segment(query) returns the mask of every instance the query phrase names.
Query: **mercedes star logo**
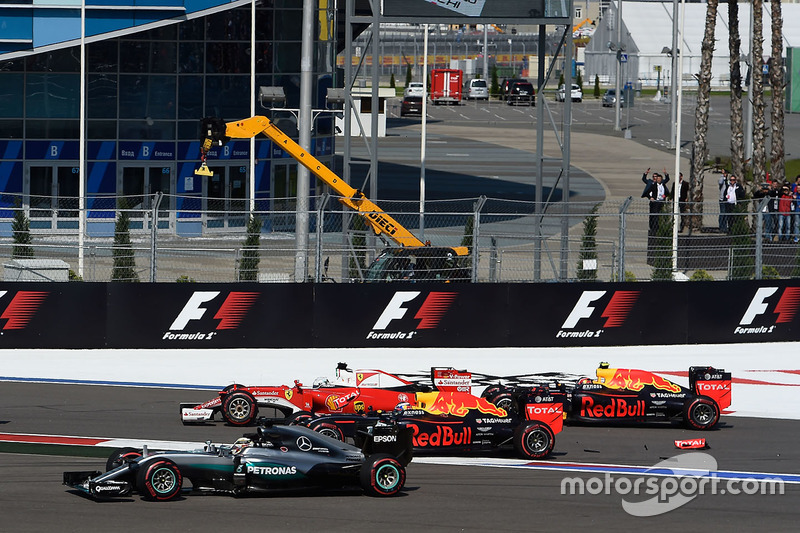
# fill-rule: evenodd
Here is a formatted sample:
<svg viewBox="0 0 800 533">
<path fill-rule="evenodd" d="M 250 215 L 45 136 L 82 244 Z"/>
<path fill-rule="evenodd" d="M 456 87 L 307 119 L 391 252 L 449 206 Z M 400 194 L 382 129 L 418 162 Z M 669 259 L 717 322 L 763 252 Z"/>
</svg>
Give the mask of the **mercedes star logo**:
<svg viewBox="0 0 800 533">
<path fill-rule="evenodd" d="M 305 436 L 299 436 L 296 442 L 298 447 L 302 451 L 310 451 L 313 445 L 309 438 Z"/>
</svg>

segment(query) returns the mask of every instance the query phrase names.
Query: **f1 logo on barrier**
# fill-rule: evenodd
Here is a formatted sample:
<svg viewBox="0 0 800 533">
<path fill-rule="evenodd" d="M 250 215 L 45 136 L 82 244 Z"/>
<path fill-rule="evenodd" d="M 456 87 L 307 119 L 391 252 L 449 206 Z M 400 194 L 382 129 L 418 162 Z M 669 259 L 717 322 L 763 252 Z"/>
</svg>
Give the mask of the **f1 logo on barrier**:
<svg viewBox="0 0 800 533">
<path fill-rule="evenodd" d="M 420 296 L 421 291 L 397 291 L 385 308 L 367 336 L 367 339 L 410 339 L 420 330 L 436 328 L 443 317 L 449 309 L 458 294 L 451 292 L 430 292 L 425 299 L 414 316 L 419 322 L 412 331 L 403 331 L 379 333 L 385 331 L 393 321 L 402 320 L 410 309 L 405 305 Z"/>
<path fill-rule="evenodd" d="M 772 333 L 775 329 L 777 324 L 788 323 L 793 321 L 800 306 L 800 287 L 785 287 L 772 313 L 778 315 L 773 324 L 753 327 L 742 327 L 751 326 L 758 317 L 767 313 L 770 307 L 768 299 L 778 292 L 779 287 L 759 287 L 734 331 L 735 334 L 755 334 Z"/>
<path fill-rule="evenodd" d="M 38 291 L 18 291 L 13 297 L 3 312 L 0 316 L 0 320 L 6 320 L 1 330 L 21 330 L 25 328 L 38 310 L 43 302 L 49 294 L 48 292 Z M 0 291 L 0 299 L 5 297 L 8 291 Z"/>
<path fill-rule="evenodd" d="M 608 291 L 583 291 L 577 302 L 557 333 L 555 337 L 599 337 L 604 329 L 580 331 L 563 331 L 575 329 L 581 320 L 591 318 L 599 306 L 591 305 L 605 296 Z M 600 316 L 606 320 L 602 328 L 611 328 L 623 326 L 632 308 L 638 299 L 641 291 L 614 291 L 610 299 L 604 308 Z"/>
<path fill-rule="evenodd" d="M 184 331 L 192 321 L 201 320 L 209 309 L 204 304 L 212 301 L 220 295 L 221 291 L 195 291 L 189 299 L 164 335 L 162 340 L 207 340 L 211 338 L 220 330 L 228 330 L 237 328 L 259 296 L 257 292 L 230 292 L 220 306 L 213 318 L 219 321 L 213 332 L 181 333 L 172 333 L 178 331 Z"/>
</svg>

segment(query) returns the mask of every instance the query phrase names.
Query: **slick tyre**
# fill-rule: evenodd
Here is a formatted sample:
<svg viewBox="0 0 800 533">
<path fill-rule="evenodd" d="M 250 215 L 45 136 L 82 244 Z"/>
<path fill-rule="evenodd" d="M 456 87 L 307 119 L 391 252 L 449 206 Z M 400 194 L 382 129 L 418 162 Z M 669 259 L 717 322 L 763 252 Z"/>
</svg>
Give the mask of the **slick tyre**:
<svg viewBox="0 0 800 533">
<path fill-rule="evenodd" d="M 540 459 L 549 455 L 553 449 L 555 440 L 553 432 L 546 424 L 531 421 L 518 426 L 514 433 L 513 442 L 515 450 L 520 458 L 536 459 Z"/>
<path fill-rule="evenodd" d="M 366 462 L 362 465 L 360 473 L 360 479 L 362 487 L 367 495 L 378 497 L 393 496 L 400 492 L 404 486 L 406 474 L 405 469 L 397 459 L 387 454 L 376 454 L 367 458 Z"/>
<path fill-rule="evenodd" d="M 495 405 L 495 406 L 505 410 L 509 414 L 515 411 L 514 406 L 514 402 L 512 394 L 507 392 L 501 392 L 486 399 L 491 403 Z"/>
<path fill-rule="evenodd" d="M 714 428 L 719 421 L 720 411 L 718 405 L 712 400 L 708 398 L 701 397 L 687 401 L 684 405 L 684 421 L 687 427 L 698 430 L 706 430 Z"/>
<path fill-rule="evenodd" d="M 108 458 L 106 464 L 106 471 L 108 472 L 121 466 L 126 462 L 130 462 L 142 456 L 142 451 L 134 448 L 127 447 L 115 450 Z"/>
<path fill-rule="evenodd" d="M 323 422 L 321 423 L 315 423 L 309 424 L 309 428 L 327 437 L 340 441 L 344 441 L 344 436 L 342 431 L 339 427 L 334 424 L 330 423 Z"/>
<path fill-rule="evenodd" d="M 258 407 L 254 398 L 250 393 L 243 391 L 237 391 L 225 395 L 222 404 L 222 415 L 226 422 L 235 426 L 246 426 L 252 424 L 256 418 L 258 413 Z"/>
<path fill-rule="evenodd" d="M 149 462 L 139 469 L 137 476 L 137 489 L 144 499 L 155 501 L 168 501 L 177 498 L 180 493 L 182 486 L 183 478 L 180 470 L 175 463 L 168 459 L 158 459 Z"/>
<path fill-rule="evenodd" d="M 235 389 L 240 389 L 245 388 L 243 385 L 235 383 L 232 384 L 227 386 L 222 389 L 222 393 L 227 393 Z"/>
<path fill-rule="evenodd" d="M 487 399 L 503 390 L 503 385 L 490 385 L 481 393 L 481 397 Z"/>
<path fill-rule="evenodd" d="M 304 425 L 313 418 L 313 414 L 308 411 L 298 411 L 287 416 L 285 421 L 287 425 Z"/>
</svg>

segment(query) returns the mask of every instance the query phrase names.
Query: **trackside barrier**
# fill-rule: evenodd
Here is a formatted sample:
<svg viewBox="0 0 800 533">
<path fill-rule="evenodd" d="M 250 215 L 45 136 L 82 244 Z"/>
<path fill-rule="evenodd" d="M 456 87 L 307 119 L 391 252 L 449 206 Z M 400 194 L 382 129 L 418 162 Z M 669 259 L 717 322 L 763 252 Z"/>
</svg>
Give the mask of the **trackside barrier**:
<svg viewBox="0 0 800 533">
<path fill-rule="evenodd" d="M 735 282 L 572 283 L 568 284 L 436 284 L 422 283 L 330 284 L 242 283 L 236 284 L 162 283 L 0 283 L 0 343 L 5 348 L 146 348 L 150 349 L 211 348 L 475 347 L 546 347 L 744 343 L 800 340 L 800 280 L 756 280 Z"/>
</svg>

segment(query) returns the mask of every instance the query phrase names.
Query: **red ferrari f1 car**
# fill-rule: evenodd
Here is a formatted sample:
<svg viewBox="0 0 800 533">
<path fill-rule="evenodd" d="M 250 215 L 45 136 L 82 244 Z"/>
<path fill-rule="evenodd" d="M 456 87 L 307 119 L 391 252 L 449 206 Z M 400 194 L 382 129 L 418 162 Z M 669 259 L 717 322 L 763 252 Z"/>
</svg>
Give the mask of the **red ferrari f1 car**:
<svg viewBox="0 0 800 533">
<path fill-rule="evenodd" d="M 568 394 L 568 401 L 565 407 L 565 419 L 569 422 L 591 423 L 610 422 L 619 423 L 623 422 L 640 423 L 661 420 L 682 420 L 687 427 L 699 430 L 709 430 L 717 425 L 721 412 L 731 405 L 731 373 L 708 366 L 694 366 L 689 369 L 689 388 L 683 387 L 654 373 L 642 370 L 609 368 L 608 363 L 601 363 L 596 372 L 596 379 L 582 378 Z M 482 396 L 497 406 L 509 405 L 513 392 L 523 387 L 496 385 L 485 388 Z"/>
<path fill-rule="evenodd" d="M 259 408 L 272 408 L 284 415 L 289 423 L 321 413 L 338 413 L 361 414 L 371 411 L 392 411 L 397 404 L 413 401 L 414 393 L 431 389 L 380 370 L 350 370 L 345 363 L 338 363 L 335 379 L 317 378 L 309 389 L 296 379 L 293 386 L 245 386 L 237 384 L 230 385 L 221 390 L 216 397 L 202 403 L 180 403 L 182 424 L 197 424 L 214 420 L 215 414 L 220 413 L 224 421 L 235 426 L 252 425 L 257 420 Z M 431 379 L 436 390 L 447 391 L 469 391 L 471 387 L 471 373 L 450 368 L 431 368 Z"/>
</svg>

